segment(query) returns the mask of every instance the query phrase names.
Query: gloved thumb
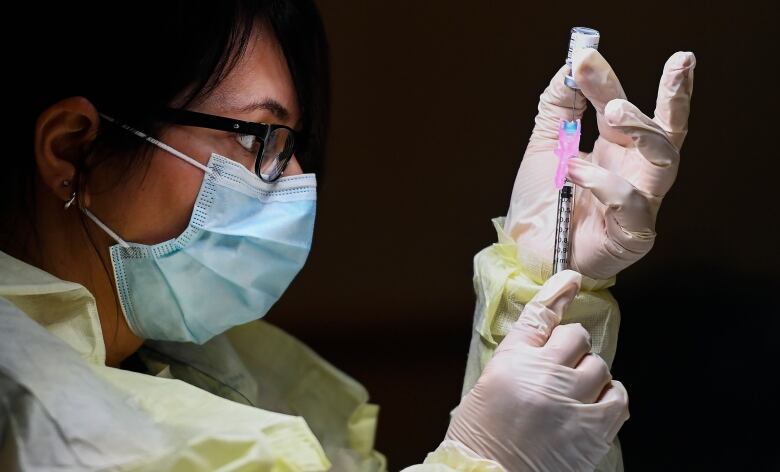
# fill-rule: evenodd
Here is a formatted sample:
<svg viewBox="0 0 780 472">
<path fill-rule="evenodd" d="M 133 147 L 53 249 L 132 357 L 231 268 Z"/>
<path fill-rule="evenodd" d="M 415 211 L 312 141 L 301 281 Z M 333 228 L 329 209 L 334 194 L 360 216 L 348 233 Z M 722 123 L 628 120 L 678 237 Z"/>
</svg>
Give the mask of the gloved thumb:
<svg viewBox="0 0 780 472">
<path fill-rule="evenodd" d="M 554 147 L 557 142 L 561 119 L 577 119 L 581 118 L 586 108 L 586 100 L 582 94 L 575 94 L 573 90 L 565 85 L 564 79 L 570 72 L 569 66 L 564 65 L 558 71 L 540 97 L 538 108 L 538 113 L 535 119 L 535 125 L 530 140 L 530 144 Z"/>
<path fill-rule="evenodd" d="M 553 330 L 560 322 L 563 314 L 580 289 L 582 276 L 577 272 L 570 270 L 565 270 L 554 275 L 548 279 L 536 295 L 526 305 L 512 329 L 498 347 L 496 352 L 521 344 L 536 347 L 541 347 L 545 345 Z"/>
</svg>

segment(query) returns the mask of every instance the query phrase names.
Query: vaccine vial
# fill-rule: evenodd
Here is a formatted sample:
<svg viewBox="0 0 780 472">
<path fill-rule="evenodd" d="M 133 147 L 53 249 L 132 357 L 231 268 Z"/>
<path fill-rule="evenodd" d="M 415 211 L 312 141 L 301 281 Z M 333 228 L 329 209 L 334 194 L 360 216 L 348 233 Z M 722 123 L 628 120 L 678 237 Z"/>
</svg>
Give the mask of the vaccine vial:
<svg viewBox="0 0 780 472">
<path fill-rule="evenodd" d="M 600 34 L 597 30 L 586 27 L 573 27 L 571 31 L 566 63 L 569 67 L 569 73 L 564 79 L 564 84 L 575 90 L 579 90 L 579 88 L 574 80 L 573 74 L 571 70 L 573 57 L 576 51 L 585 48 L 589 48 L 598 49 Z"/>
</svg>

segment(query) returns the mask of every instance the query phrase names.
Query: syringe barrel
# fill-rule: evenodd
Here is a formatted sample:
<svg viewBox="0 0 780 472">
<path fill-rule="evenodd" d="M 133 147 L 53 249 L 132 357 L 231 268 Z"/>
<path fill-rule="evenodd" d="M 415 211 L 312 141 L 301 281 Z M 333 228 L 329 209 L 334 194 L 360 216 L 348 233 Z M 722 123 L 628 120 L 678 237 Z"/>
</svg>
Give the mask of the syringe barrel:
<svg viewBox="0 0 780 472">
<path fill-rule="evenodd" d="M 571 228 L 571 224 L 574 202 L 574 186 L 568 181 L 559 191 L 557 211 L 553 267 L 553 275 L 570 267 L 570 252 L 571 242 L 570 238 Z"/>
</svg>

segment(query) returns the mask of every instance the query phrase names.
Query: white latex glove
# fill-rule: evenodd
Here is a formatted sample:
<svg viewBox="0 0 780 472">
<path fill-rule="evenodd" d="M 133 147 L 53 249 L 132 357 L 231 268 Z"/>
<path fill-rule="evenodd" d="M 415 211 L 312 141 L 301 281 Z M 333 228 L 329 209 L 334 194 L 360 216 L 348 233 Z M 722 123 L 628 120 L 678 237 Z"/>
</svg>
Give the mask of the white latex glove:
<svg viewBox="0 0 780 472">
<path fill-rule="evenodd" d="M 463 398 L 455 412 L 447 433 L 447 439 L 458 441 L 482 457 L 498 462 L 508 471 L 576 471 L 593 470 L 607 452 L 620 427 L 628 419 L 627 394 L 621 383 L 612 380 L 607 366 L 601 358 L 589 353 L 590 339 L 587 331 L 579 324 L 558 325 L 563 313 L 580 288 L 581 275 L 568 269 L 551 277 L 532 300 L 526 305 L 518 320 L 499 346 L 474 387 Z"/>
<path fill-rule="evenodd" d="M 686 135 L 696 58 L 689 52 L 677 52 L 666 62 L 660 84 L 654 118 L 650 118 L 629 102 L 614 72 L 599 52 L 593 49 L 582 49 L 573 58 L 574 77 L 582 92 L 577 97 L 574 118 L 580 118 L 586 108 L 586 98 L 595 106 L 600 135 L 591 153 L 580 153 L 581 159 L 570 159 L 568 178 L 577 185 L 572 226 L 571 268 L 594 279 L 608 279 L 649 252 L 655 239 L 655 223 L 661 200 L 673 184 L 677 173 L 680 148 Z M 557 195 L 553 182 L 558 158 L 553 152 L 556 146 L 560 118 L 571 119 L 574 92 L 563 81 L 568 68 L 564 65 L 541 96 L 535 126 L 517 176 L 504 229 L 516 240 L 521 264 L 542 280 L 550 275 L 553 256 Z"/>
</svg>

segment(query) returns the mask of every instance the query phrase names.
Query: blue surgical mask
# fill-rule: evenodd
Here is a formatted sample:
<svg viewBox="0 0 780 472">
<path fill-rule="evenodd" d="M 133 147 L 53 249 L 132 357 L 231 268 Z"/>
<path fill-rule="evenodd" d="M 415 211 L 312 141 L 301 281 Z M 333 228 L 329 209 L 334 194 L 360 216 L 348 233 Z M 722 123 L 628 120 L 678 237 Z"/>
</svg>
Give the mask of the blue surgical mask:
<svg viewBox="0 0 780 472">
<path fill-rule="evenodd" d="M 146 339 L 202 343 L 232 327 L 263 317 L 286 289 L 303 266 L 311 246 L 316 206 L 316 177 L 312 174 L 283 177 L 271 184 L 263 181 L 243 166 L 228 158 L 213 153 L 206 166 L 158 141 L 134 130 L 129 130 L 202 170 L 205 174 L 188 227 L 179 237 L 154 245 L 127 243 L 85 208 L 81 210 L 117 242 L 110 250 L 119 300 L 128 323 L 134 333 Z"/>
</svg>

